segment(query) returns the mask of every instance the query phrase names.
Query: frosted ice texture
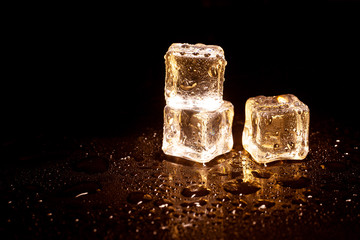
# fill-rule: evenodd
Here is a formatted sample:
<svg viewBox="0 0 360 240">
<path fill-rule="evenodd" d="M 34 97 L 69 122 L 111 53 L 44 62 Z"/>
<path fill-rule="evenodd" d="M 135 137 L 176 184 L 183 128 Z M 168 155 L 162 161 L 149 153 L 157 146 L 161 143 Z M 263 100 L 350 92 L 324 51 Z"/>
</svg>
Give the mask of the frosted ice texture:
<svg viewBox="0 0 360 240">
<path fill-rule="evenodd" d="M 195 44 L 196 45 L 178 43 L 174 43 L 169 48 L 165 56 L 166 71 L 165 88 L 165 98 L 168 105 L 179 108 L 187 108 L 192 109 L 197 108 L 214 109 L 218 108 L 222 104 L 224 75 L 225 67 L 227 63 L 224 56 L 224 52 L 221 47 L 213 45 Z"/>
<path fill-rule="evenodd" d="M 227 101 L 223 101 L 222 105 L 216 110 L 183 109 L 175 108 L 167 104 L 164 110 L 164 131 L 162 148 L 165 154 L 176 156 L 192 160 L 198 162 L 207 162 L 215 157 L 231 150 L 233 146 L 232 129 L 232 123 L 234 112 L 233 105 Z"/>
<path fill-rule="evenodd" d="M 256 162 L 262 163 L 266 163 L 278 160 L 285 160 L 289 159 L 298 160 L 304 159 L 307 155 L 309 150 L 308 135 L 309 137 L 309 121 L 310 115 L 308 106 L 303 103 L 295 96 L 291 94 L 287 94 L 271 97 L 259 96 L 248 99 L 245 106 L 245 124 L 242 137 L 243 146 L 251 155 Z"/>
</svg>

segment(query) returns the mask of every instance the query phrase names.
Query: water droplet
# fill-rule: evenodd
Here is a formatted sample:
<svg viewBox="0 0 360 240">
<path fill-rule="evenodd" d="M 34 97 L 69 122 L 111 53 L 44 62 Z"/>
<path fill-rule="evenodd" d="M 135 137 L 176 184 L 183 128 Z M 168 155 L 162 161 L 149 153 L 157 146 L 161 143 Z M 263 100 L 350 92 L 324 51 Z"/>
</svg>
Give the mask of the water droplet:
<svg viewBox="0 0 360 240">
<path fill-rule="evenodd" d="M 74 197 L 77 198 L 88 194 L 88 192 L 82 192 L 84 193 L 79 193 L 79 194 Z"/>
<path fill-rule="evenodd" d="M 207 204 L 208 202 L 208 201 L 204 199 L 200 199 L 199 201 L 195 202 L 195 205 L 197 206 L 201 205 L 199 206 L 203 206 Z"/>
<path fill-rule="evenodd" d="M 257 203 L 254 204 L 254 206 L 261 209 L 262 210 L 273 207 L 274 205 L 275 207 L 275 202 L 268 200 L 263 199 L 259 199 Z"/>
<path fill-rule="evenodd" d="M 67 187 L 57 194 L 61 197 L 75 197 L 89 194 L 93 194 L 97 192 L 101 191 L 102 187 L 99 183 L 95 182 L 84 182 L 77 184 Z"/>
<path fill-rule="evenodd" d="M 271 177 L 272 175 L 272 173 L 268 171 L 260 170 L 255 170 L 251 172 L 254 177 L 258 178 L 262 178 L 267 179 Z"/>
<path fill-rule="evenodd" d="M 290 149 L 294 148 L 295 144 L 293 142 L 289 142 L 288 144 L 287 142 L 287 147 Z"/>
<path fill-rule="evenodd" d="M 168 207 L 173 205 L 173 204 L 170 200 L 166 199 L 159 199 L 154 201 L 154 205 L 160 208 Z"/>
<path fill-rule="evenodd" d="M 216 66 L 211 66 L 209 70 L 208 71 L 209 76 L 212 77 L 217 77 L 218 73 Z"/>
<path fill-rule="evenodd" d="M 185 207 L 183 208 L 188 208 L 194 206 L 195 204 L 193 202 L 185 201 L 181 203 L 180 206 Z"/>
<path fill-rule="evenodd" d="M 182 190 L 181 193 L 183 196 L 188 197 L 192 197 L 190 198 L 196 197 L 200 197 L 208 195 L 210 192 L 210 190 L 204 186 L 202 185 L 193 185 L 188 187 L 187 187 Z"/>
<path fill-rule="evenodd" d="M 229 192 L 236 195 L 243 194 L 241 195 L 246 195 L 254 193 L 261 189 L 261 188 L 253 183 L 247 182 L 243 182 L 242 180 L 236 179 L 237 180 L 232 180 L 224 183 L 223 187 L 225 191 Z"/>
<path fill-rule="evenodd" d="M 187 91 L 193 89 L 195 86 L 196 88 L 197 83 L 195 82 L 191 83 L 186 83 L 189 85 L 182 84 L 181 83 L 180 88 Z"/>
<path fill-rule="evenodd" d="M 265 121 L 266 125 L 270 125 L 272 122 L 273 120 L 271 115 L 268 119 L 267 117 Z"/>
<path fill-rule="evenodd" d="M 248 205 L 246 201 L 242 199 L 235 199 L 231 201 L 231 204 L 234 206 L 238 207 L 242 209 L 246 207 Z"/>
<path fill-rule="evenodd" d="M 151 195 L 147 194 L 143 192 L 132 192 L 128 194 L 127 200 L 129 203 L 138 204 L 139 204 L 151 201 L 152 199 Z"/>
</svg>

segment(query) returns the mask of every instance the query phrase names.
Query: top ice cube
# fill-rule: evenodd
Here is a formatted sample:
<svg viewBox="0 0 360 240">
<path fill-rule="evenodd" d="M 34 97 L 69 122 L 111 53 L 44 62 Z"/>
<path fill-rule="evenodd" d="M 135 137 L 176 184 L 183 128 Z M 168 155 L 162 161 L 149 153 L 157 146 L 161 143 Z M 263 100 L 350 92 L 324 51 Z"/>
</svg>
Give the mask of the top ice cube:
<svg viewBox="0 0 360 240">
<path fill-rule="evenodd" d="M 166 71 L 165 88 L 165 97 L 167 104 L 175 108 L 196 109 L 205 109 L 209 110 L 218 108 L 223 103 L 223 87 L 225 67 L 227 63 L 224 56 L 224 52 L 221 47 L 213 45 L 195 44 L 196 45 L 178 43 L 174 43 L 169 48 L 165 56 Z"/>
</svg>

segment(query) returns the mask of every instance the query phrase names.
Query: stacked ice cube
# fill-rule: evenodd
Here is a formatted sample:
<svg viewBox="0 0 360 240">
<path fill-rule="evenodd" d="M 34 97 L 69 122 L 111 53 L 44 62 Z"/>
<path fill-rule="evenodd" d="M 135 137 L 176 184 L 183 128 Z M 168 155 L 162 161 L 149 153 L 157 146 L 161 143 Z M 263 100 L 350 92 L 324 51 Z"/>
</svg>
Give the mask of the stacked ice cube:
<svg viewBox="0 0 360 240">
<path fill-rule="evenodd" d="M 165 56 L 166 71 L 165 86 L 165 93 L 166 105 L 164 111 L 163 143 L 162 148 L 165 154 L 176 156 L 203 163 L 211 160 L 217 156 L 230 151 L 233 147 L 232 128 L 232 124 L 234 113 L 233 105 L 227 101 L 223 101 L 223 87 L 225 67 L 227 63 L 224 56 L 224 52 L 221 47 L 213 45 L 195 44 L 196 45 L 187 44 L 174 43 L 169 48 Z"/>
</svg>

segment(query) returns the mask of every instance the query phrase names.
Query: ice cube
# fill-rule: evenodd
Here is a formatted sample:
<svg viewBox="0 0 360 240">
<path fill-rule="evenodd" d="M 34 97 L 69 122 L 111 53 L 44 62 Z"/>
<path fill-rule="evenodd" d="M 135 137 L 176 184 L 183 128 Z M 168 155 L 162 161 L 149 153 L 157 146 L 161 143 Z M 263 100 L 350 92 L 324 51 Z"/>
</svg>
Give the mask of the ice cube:
<svg viewBox="0 0 360 240">
<path fill-rule="evenodd" d="M 162 148 L 165 154 L 176 156 L 203 163 L 211 160 L 217 156 L 230 151 L 233 147 L 232 126 L 234 111 L 233 105 L 229 101 L 224 101 L 222 105 L 216 110 L 183 109 L 175 108 L 169 105 L 165 105 L 164 114 L 163 143 Z"/>
<path fill-rule="evenodd" d="M 222 48 L 218 46 L 212 45 L 197 44 L 193 45 L 189 44 L 174 43 L 169 48 L 165 56 L 166 71 L 165 88 L 165 98 L 168 105 L 177 108 L 186 108 L 190 109 L 195 108 L 216 109 L 222 104 L 223 98 L 223 87 L 225 67 L 227 63 L 224 57 L 224 52 Z"/>
<path fill-rule="evenodd" d="M 278 160 L 288 160 L 286 159 L 299 160 L 303 159 L 307 156 L 309 149 L 308 137 L 309 135 L 309 121 L 310 115 L 308 106 L 303 103 L 295 96 L 291 94 L 286 94 L 272 97 L 259 96 L 248 99 L 245 106 L 245 124 L 242 137 L 242 142 L 244 149 L 248 151 L 256 162 L 261 163 L 266 163 Z"/>
</svg>

